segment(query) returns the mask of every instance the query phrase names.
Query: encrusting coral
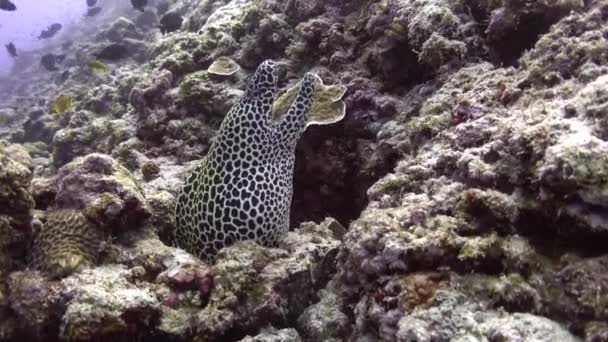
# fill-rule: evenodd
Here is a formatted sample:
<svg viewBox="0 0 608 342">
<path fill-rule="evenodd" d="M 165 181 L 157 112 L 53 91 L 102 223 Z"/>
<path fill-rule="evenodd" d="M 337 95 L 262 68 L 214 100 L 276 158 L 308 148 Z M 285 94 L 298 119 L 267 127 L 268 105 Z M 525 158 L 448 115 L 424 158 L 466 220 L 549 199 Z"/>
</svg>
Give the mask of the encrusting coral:
<svg viewBox="0 0 608 342">
<path fill-rule="evenodd" d="M 46 217 L 46 221 L 40 231 L 35 232 L 32 250 L 32 267 L 44 271 L 55 277 L 61 277 L 83 268 L 92 266 L 96 264 L 104 243 L 104 233 L 79 211 L 75 210 L 57 210 L 49 213 Z"/>
<path fill-rule="evenodd" d="M 0 341 L 100 340 L 193 341 L 494 341 L 608 341 L 608 190 L 607 186 L 608 92 L 608 0 L 375 0 L 371 1 L 281 0 L 154 0 L 137 12 L 128 1 L 103 2 L 101 15 L 74 23 L 75 27 L 40 48 L 18 54 L 12 74 L 0 77 L 0 140 L 0 186 Z M 293 178 L 280 182 L 253 181 L 252 195 L 257 192 L 255 230 L 279 221 L 286 232 L 273 247 L 250 241 L 229 241 L 218 232 L 212 238 L 234 243 L 217 251 L 212 264 L 170 244 L 178 218 L 213 220 L 225 218 L 242 220 L 239 209 L 249 203 L 243 221 L 249 220 L 254 197 L 243 192 L 243 161 L 252 165 L 280 149 L 262 155 L 249 131 L 259 129 L 259 120 L 247 120 L 249 127 L 238 126 L 226 113 L 247 101 L 257 66 L 269 59 L 277 61 L 286 90 L 263 105 L 272 116 L 271 125 L 280 125 L 296 98 L 306 71 L 315 86 L 303 133 L 290 155 L 293 168 Z M 204 158 L 215 158 L 222 172 L 240 160 L 239 176 L 225 171 L 217 181 L 228 196 L 214 194 L 213 200 L 192 183 L 191 195 L 203 193 L 202 206 L 176 218 L 175 209 L 182 185 Z M 277 200 L 266 195 L 294 184 L 290 209 L 266 216 Z M 93 56 L 111 45 L 124 47 L 130 54 L 100 66 Z M 41 72 L 38 58 L 47 53 L 67 55 L 56 72 Z M 60 94 L 72 97 L 74 108 L 55 118 L 47 112 Z M 184 21 L 162 34 L 157 25 L 166 13 Z M 249 238 L 248 221 L 241 232 Z M 205 243 L 189 236 L 198 247 Z"/>
<path fill-rule="evenodd" d="M 33 233 L 33 247 L 30 252 L 32 266 L 55 277 L 62 277 L 71 273 L 97 264 L 99 256 L 112 236 L 116 235 L 137 227 L 150 216 L 142 189 L 127 169 L 108 156 L 99 154 L 92 154 L 77 159 L 64 166 L 45 188 L 46 196 L 53 197 L 42 223 Z"/>
<path fill-rule="evenodd" d="M 34 199 L 30 190 L 30 183 L 32 179 L 32 159 L 25 149 L 21 146 L 0 140 L 0 266 L 0 279 L 5 278 L 12 269 L 23 263 L 22 257 L 27 244 L 26 239 L 32 216 L 30 210 L 34 208 Z"/>
</svg>

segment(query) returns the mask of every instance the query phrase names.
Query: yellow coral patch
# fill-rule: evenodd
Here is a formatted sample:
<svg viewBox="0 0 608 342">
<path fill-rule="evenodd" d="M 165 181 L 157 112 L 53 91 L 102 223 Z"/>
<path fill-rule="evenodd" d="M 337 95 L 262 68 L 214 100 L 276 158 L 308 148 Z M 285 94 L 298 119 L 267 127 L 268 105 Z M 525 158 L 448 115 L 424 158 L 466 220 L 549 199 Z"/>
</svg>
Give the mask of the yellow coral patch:
<svg viewBox="0 0 608 342">
<path fill-rule="evenodd" d="M 317 75 L 315 75 L 315 91 L 307 125 L 328 125 L 339 121 L 343 119 L 345 114 L 345 103 L 341 100 L 347 89 L 342 85 L 324 85 L 322 79 Z M 277 121 L 286 113 L 290 105 L 295 101 L 300 86 L 300 82 L 289 89 L 274 102 L 272 113 L 273 120 Z"/>
<path fill-rule="evenodd" d="M 211 74 L 219 75 L 224 76 L 228 76 L 232 75 L 238 71 L 240 67 L 237 63 L 228 57 L 224 56 L 220 57 L 209 66 L 207 72 Z"/>
</svg>

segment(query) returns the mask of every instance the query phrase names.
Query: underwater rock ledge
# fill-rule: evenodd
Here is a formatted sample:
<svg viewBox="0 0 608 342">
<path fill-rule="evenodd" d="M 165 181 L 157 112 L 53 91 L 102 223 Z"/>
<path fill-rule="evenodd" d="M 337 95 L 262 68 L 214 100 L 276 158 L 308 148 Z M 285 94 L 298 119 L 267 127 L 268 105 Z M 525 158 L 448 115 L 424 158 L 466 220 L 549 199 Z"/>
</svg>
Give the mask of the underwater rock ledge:
<svg viewBox="0 0 608 342">
<path fill-rule="evenodd" d="M 608 0 L 535 1 L 365 0 L 348 1 L 212 0 L 158 0 L 134 10 L 130 3 L 106 5 L 95 21 L 86 21 L 66 36 L 72 41 L 53 43 L 41 51 L 20 51 L 13 74 L 0 79 L 0 331 L 0 341 L 136 341 L 483 341 L 608 341 Z M 290 232 L 274 249 L 243 241 L 221 250 L 214 262 L 206 263 L 170 244 L 176 196 L 187 175 L 206 154 L 227 111 L 239 100 L 256 66 L 268 58 L 285 65 L 283 91 L 289 89 L 309 71 L 340 91 L 340 123 L 308 127 L 297 147 Z M 66 55 L 55 71 L 41 70 L 39 59 L 46 54 Z M 59 96 L 71 104 L 53 111 Z M 120 54 L 116 55 L 100 52 L 113 45 Z"/>
</svg>

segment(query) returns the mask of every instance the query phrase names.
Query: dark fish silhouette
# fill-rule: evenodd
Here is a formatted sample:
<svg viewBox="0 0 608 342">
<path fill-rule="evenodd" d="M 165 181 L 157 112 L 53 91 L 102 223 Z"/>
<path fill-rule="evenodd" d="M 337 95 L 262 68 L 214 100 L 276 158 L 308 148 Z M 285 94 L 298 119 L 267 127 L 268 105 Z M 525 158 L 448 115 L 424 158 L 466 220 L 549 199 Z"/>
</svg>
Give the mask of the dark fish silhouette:
<svg viewBox="0 0 608 342">
<path fill-rule="evenodd" d="M 18 56 L 17 54 L 15 45 L 11 42 L 10 43 L 5 45 L 6 48 L 9 54 L 14 58 Z"/>
<path fill-rule="evenodd" d="M 96 6 L 94 5 L 96 4 L 98 0 L 87 0 L 86 3 L 87 1 L 87 6 L 90 7 Z"/>
<path fill-rule="evenodd" d="M 161 18 L 160 23 L 160 29 L 163 34 L 176 31 L 180 29 L 183 21 L 182 15 L 176 12 L 171 12 L 166 14 Z"/>
<path fill-rule="evenodd" d="M 97 59 L 108 60 L 118 60 L 127 57 L 128 51 L 125 46 L 120 44 L 115 43 L 109 45 L 102 49 L 99 53 L 95 54 Z"/>
<path fill-rule="evenodd" d="M 9 0 L 0 0 L 0 9 L 8 11 L 14 11 L 16 10 L 16 6 Z"/>
<path fill-rule="evenodd" d="M 46 39 L 50 38 L 54 36 L 62 29 L 62 25 L 59 23 L 55 23 L 51 25 L 50 25 L 47 29 L 42 31 L 39 36 L 38 39 Z"/>
<path fill-rule="evenodd" d="M 95 16 L 101 12 L 102 8 L 100 7 L 90 7 L 85 15 L 87 17 L 91 17 Z"/>
<path fill-rule="evenodd" d="M 147 4 L 147 0 L 131 0 L 131 3 L 134 8 L 143 12 L 144 12 L 144 8 Z"/>
<path fill-rule="evenodd" d="M 46 70 L 50 71 L 54 71 L 59 70 L 55 64 L 60 63 L 65 59 L 65 55 L 45 54 L 47 55 L 42 56 L 41 59 L 41 63 Z"/>
</svg>

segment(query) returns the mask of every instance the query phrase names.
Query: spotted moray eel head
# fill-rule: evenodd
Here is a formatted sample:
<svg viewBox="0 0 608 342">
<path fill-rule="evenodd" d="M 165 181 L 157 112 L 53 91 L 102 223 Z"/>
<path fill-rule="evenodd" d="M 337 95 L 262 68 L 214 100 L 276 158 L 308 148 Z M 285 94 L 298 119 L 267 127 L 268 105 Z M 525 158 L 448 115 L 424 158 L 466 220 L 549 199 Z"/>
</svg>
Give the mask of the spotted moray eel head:
<svg viewBox="0 0 608 342">
<path fill-rule="evenodd" d="M 269 100 L 272 102 L 277 91 L 278 80 L 277 73 L 279 66 L 274 60 L 267 60 L 259 65 L 255 73 L 249 81 L 245 98 L 249 100 Z"/>
</svg>

